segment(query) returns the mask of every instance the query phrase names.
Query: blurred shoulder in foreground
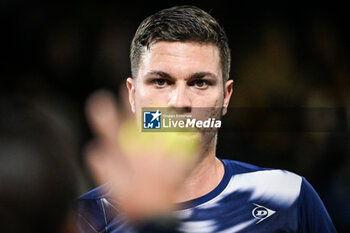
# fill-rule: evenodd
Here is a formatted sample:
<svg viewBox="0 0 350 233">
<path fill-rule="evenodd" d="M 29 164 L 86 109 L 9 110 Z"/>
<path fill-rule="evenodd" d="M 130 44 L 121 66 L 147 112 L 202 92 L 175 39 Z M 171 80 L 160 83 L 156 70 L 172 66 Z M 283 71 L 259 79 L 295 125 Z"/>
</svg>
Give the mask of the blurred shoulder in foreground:
<svg viewBox="0 0 350 233">
<path fill-rule="evenodd" d="M 72 200 L 77 196 L 77 187 L 78 167 L 74 160 L 72 147 L 51 120 L 43 113 L 29 104 L 21 100 L 0 96 L 0 232 L 12 233 L 17 232 L 25 233 L 36 232 L 75 232 L 72 204 Z"/>
</svg>

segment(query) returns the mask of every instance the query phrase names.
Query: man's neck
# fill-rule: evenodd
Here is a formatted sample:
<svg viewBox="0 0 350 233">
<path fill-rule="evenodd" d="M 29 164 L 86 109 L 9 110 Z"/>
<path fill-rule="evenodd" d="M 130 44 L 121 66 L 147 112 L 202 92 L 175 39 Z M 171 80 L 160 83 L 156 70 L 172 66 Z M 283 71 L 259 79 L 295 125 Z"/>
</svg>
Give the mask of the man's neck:
<svg viewBox="0 0 350 233">
<path fill-rule="evenodd" d="M 191 200 L 202 196 L 208 193 L 214 189 L 219 184 L 223 177 L 224 173 L 224 167 L 221 161 L 216 158 L 215 151 L 215 144 L 208 152 L 194 168 L 194 169 L 186 179 L 181 188 L 179 194 L 174 202 L 178 203 Z"/>
</svg>

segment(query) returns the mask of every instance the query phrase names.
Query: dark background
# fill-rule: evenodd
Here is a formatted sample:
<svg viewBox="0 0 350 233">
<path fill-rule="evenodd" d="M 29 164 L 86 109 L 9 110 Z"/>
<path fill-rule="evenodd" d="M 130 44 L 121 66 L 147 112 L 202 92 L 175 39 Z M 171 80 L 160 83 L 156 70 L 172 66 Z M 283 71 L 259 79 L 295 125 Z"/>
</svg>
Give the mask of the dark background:
<svg viewBox="0 0 350 233">
<path fill-rule="evenodd" d="M 49 114 L 75 146 L 77 157 L 84 169 L 82 149 L 91 136 L 84 115 L 84 105 L 87 98 L 93 91 L 102 88 L 107 88 L 118 94 L 119 87 L 130 74 L 129 59 L 129 46 L 134 33 L 139 23 L 147 16 L 163 8 L 184 4 L 193 4 L 211 13 L 223 26 L 228 36 L 232 54 L 232 68 L 231 76 L 235 83 L 230 108 L 257 108 L 282 107 L 288 108 L 309 107 L 345 109 L 345 121 L 348 120 L 349 92 L 349 26 L 346 22 L 348 17 L 347 6 L 335 1 L 325 3 L 308 1 L 304 2 L 288 1 L 271 2 L 239 1 L 165 1 L 155 4 L 137 1 L 118 2 L 114 1 L 34 1 L 4 0 L 0 2 L 1 35 L 0 52 L 1 50 L 0 93 L 20 96 L 33 103 Z M 278 126 L 271 132 L 262 131 L 244 132 L 224 131 L 219 134 L 218 157 L 240 160 L 261 166 L 286 169 L 306 177 L 318 192 L 325 204 L 339 232 L 350 232 L 350 168 L 347 124 L 342 124 L 343 130 L 333 132 L 319 130 L 314 132 L 301 130 L 280 131 Z M 321 121 L 337 121 L 335 118 L 322 118 L 323 113 L 308 120 L 310 124 L 317 124 Z M 252 115 L 244 120 L 248 125 L 259 120 L 259 115 Z M 279 118 L 271 116 L 268 121 L 260 124 L 278 124 Z M 87 185 L 86 189 L 93 186 L 87 173 L 86 175 Z M 232 120 L 230 113 L 224 117 L 224 123 Z"/>
</svg>

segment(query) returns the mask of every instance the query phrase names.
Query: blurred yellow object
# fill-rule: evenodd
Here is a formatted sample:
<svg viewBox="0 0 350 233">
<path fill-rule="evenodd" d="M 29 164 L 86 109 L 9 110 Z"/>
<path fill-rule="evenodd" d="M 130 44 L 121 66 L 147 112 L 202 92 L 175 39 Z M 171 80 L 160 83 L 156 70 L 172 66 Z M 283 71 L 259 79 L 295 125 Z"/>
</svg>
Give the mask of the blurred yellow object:
<svg viewBox="0 0 350 233">
<path fill-rule="evenodd" d="M 141 132 L 140 128 L 138 128 L 135 120 L 130 120 L 123 123 L 121 127 L 119 137 L 120 141 L 120 145 L 123 151 L 127 155 L 136 156 L 140 156 L 149 154 L 149 152 L 154 152 L 159 155 L 163 156 L 171 156 L 183 161 L 183 162 L 187 161 L 190 162 L 197 157 L 199 145 L 199 133 L 195 132 Z"/>
</svg>

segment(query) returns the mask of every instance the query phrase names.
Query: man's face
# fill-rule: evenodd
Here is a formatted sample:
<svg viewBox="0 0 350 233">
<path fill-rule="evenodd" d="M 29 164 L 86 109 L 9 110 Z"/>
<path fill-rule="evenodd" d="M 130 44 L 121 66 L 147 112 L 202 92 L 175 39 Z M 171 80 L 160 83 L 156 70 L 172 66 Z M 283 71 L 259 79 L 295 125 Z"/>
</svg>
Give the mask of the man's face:
<svg viewBox="0 0 350 233">
<path fill-rule="evenodd" d="M 145 49 L 139 65 L 138 76 L 127 80 L 127 86 L 129 90 L 129 98 L 133 112 L 139 115 L 142 107 L 151 107 L 156 106 L 160 107 L 181 108 L 185 112 L 191 112 L 194 107 L 219 109 L 223 108 L 222 113 L 225 114 L 232 91 L 232 80 L 230 80 L 223 85 L 222 72 L 219 53 L 219 49 L 214 44 L 203 44 L 192 42 L 157 42 L 148 49 Z"/>
<path fill-rule="evenodd" d="M 189 42 L 157 42 L 148 49 L 145 49 L 142 57 L 140 63 L 137 77 L 127 79 L 127 85 L 129 92 L 129 99 L 132 110 L 140 118 L 143 107 L 166 107 L 186 114 L 190 114 L 195 118 L 204 120 L 210 118 L 220 119 L 220 117 L 226 113 L 232 91 L 232 79 L 223 84 L 222 72 L 219 53 L 219 49 L 214 45 Z M 216 131 L 201 131 L 201 145 L 202 155 L 212 150 L 215 145 Z"/>
</svg>

